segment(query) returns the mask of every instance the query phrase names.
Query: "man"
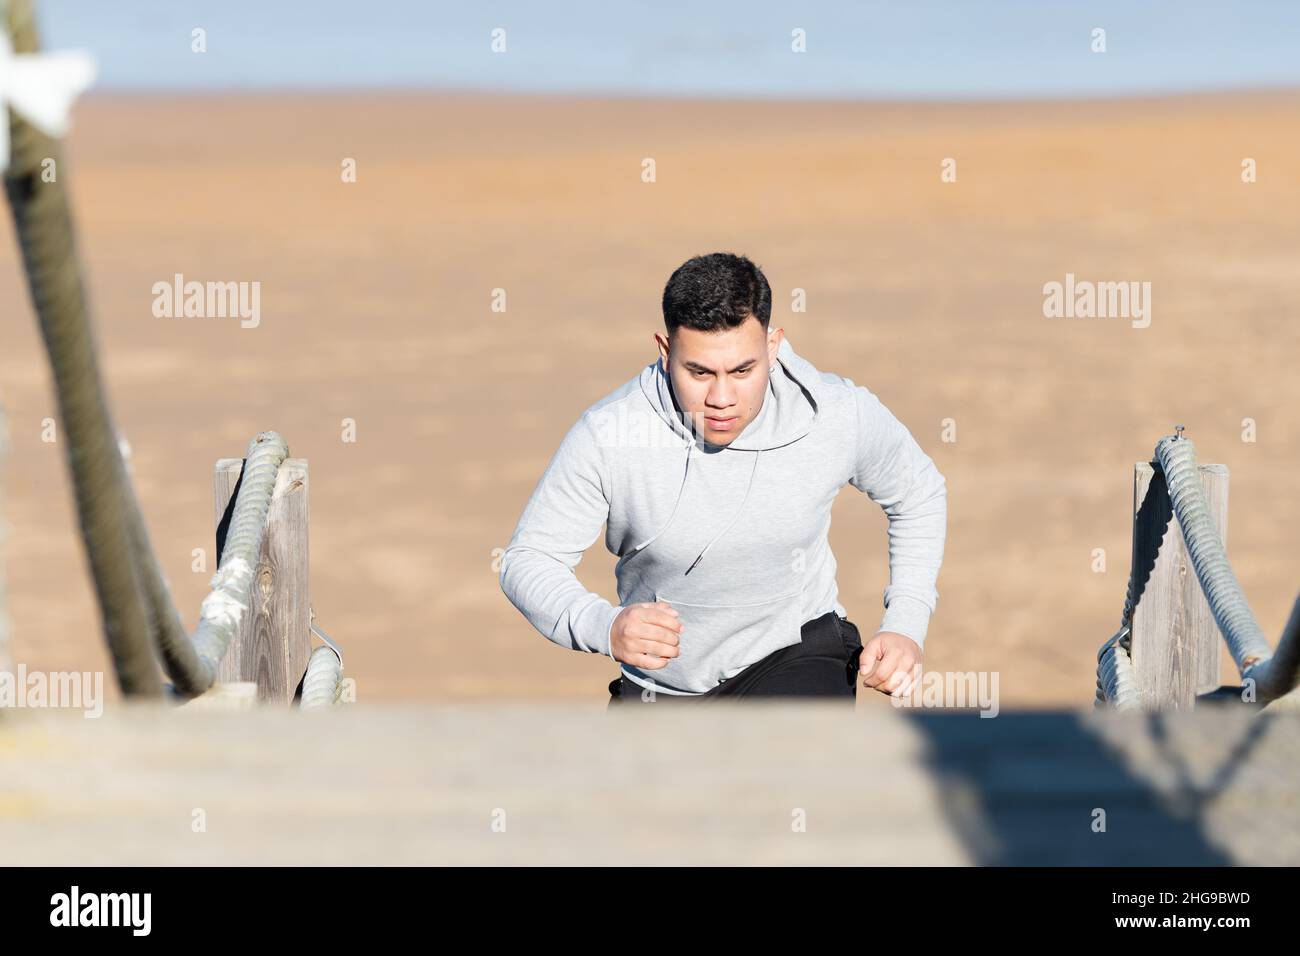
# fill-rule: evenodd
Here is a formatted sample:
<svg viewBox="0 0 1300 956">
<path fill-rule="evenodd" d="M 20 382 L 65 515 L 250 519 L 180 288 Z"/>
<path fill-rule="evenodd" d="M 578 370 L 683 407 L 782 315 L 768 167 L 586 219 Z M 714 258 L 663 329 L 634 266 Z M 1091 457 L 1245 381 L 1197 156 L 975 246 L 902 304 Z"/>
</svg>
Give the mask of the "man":
<svg viewBox="0 0 1300 956">
<path fill-rule="evenodd" d="M 662 295 L 666 335 L 655 334 L 660 359 L 587 409 L 565 437 L 534 490 L 501 560 L 500 583 L 507 597 L 544 636 L 564 648 L 608 655 L 621 664 L 621 675 L 610 684 L 610 704 L 782 696 L 837 696 L 854 700 L 857 670 L 866 686 L 898 697 L 908 695 L 918 678 L 946 535 L 946 481 L 906 429 L 869 390 L 833 373 L 819 371 L 795 353 L 780 329 L 769 330 L 772 292 L 762 271 L 746 257 L 717 253 L 693 258 L 674 271 Z M 868 495 L 887 513 L 890 575 L 882 624 L 864 648 L 837 595 L 836 563 L 828 542 L 832 503 L 846 482 Z M 618 606 L 585 589 L 572 572 L 604 524 L 607 549 L 617 555 Z"/>
</svg>

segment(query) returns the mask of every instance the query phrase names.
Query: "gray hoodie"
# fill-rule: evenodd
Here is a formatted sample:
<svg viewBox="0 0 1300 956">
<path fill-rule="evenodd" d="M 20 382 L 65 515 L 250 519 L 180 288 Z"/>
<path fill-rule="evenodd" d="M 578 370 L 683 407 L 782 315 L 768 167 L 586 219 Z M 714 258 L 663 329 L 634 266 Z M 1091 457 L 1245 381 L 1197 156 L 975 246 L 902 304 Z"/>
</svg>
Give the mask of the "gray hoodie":
<svg viewBox="0 0 1300 956">
<path fill-rule="evenodd" d="M 623 676 L 660 694 L 699 694 L 782 647 L 800 643 L 802 624 L 832 611 L 849 616 L 838 600 L 836 561 L 828 542 L 832 503 L 846 482 L 865 493 L 887 513 L 890 578 L 880 630 L 899 632 L 923 645 L 937 599 L 936 582 L 945 547 L 946 481 L 909 432 L 869 390 L 833 373 L 818 371 L 784 339 L 758 414 L 728 446 L 713 445 L 695 435 L 660 359 L 587 409 L 564 437 L 527 503 L 500 564 L 500 585 L 508 598 L 540 633 L 564 648 L 609 655 L 612 621 L 625 606 L 662 600 L 675 606 L 683 626 L 678 657 L 653 671 L 622 663 Z M 618 606 L 585 588 L 572 572 L 605 524 L 605 546 L 616 556 Z"/>
</svg>

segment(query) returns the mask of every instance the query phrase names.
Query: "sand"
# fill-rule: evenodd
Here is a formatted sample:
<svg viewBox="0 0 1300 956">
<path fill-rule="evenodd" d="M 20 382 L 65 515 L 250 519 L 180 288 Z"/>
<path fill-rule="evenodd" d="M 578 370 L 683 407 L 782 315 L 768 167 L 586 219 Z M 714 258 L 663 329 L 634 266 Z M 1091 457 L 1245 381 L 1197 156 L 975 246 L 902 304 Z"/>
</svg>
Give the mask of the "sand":
<svg viewBox="0 0 1300 956">
<path fill-rule="evenodd" d="M 533 629 L 500 593 L 494 561 L 557 442 L 583 409 L 653 360 L 662 284 L 683 259 L 710 250 L 742 251 L 763 266 L 774 288 L 774 321 L 811 362 L 868 386 L 906 423 L 948 479 L 951 524 L 925 666 L 999 672 L 1002 707 L 1074 705 L 1092 700 L 1096 647 L 1117 628 L 1129 569 L 1132 469 L 1176 423 L 1232 475 L 1229 555 L 1266 635 L 1277 636 L 1300 586 L 1294 475 L 1300 467 L 1297 301 L 1300 297 L 1300 94 L 1279 93 L 1109 102 L 944 105 L 627 101 L 458 95 L 91 97 L 79 106 L 62 173 L 72 192 L 107 381 L 160 560 L 191 626 L 212 569 L 211 467 L 262 429 L 276 428 L 311 466 L 311 572 L 317 621 L 343 644 L 360 700 L 569 699 L 603 707 L 613 662 L 556 648 Z M 107 665 L 60 450 L 40 437 L 53 400 L 10 229 L 0 241 L 0 395 L 8 411 L 12 450 L 2 485 L 14 658 L 35 670 L 88 670 Z M 866 633 L 878 626 L 887 571 L 884 515 L 869 499 L 846 486 L 831 529 L 842 602 Z M 189 279 L 261 282 L 261 321 L 154 318 L 152 286 L 178 273 Z M 1082 280 L 1152 282 L 1151 321 L 1044 318 L 1042 286 L 1070 273 Z M 598 541 L 578 570 L 583 583 L 614 601 L 612 558 Z M 1258 182 L 1241 183 L 1242 158 L 1256 159 Z M 508 312 L 491 312 L 492 289 L 507 289 Z M 940 182 L 943 158 L 957 159 L 957 182 Z M 790 312 L 793 289 L 807 290 L 807 312 Z M 344 159 L 356 159 L 357 183 L 339 181 Z M 657 182 L 641 182 L 643 158 L 655 159 Z M 342 441 L 345 419 L 355 419 L 357 442 Z M 1256 422 L 1257 441 L 1241 440 L 1245 418 Z"/>
</svg>

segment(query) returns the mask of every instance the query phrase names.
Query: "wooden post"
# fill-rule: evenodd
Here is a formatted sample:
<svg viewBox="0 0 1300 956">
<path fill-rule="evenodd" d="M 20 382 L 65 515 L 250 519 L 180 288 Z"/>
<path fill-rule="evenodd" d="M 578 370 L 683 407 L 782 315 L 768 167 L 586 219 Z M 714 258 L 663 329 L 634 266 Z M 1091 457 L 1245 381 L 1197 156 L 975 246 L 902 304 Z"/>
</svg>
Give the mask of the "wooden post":
<svg viewBox="0 0 1300 956">
<path fill-rule="evenodd" d="M 250 597 L 249 613 L 242 617 L 239 631 L 224 657 L 218 677 L 220 683 L 256 682 L 258 701 L 290 704 L 306 669 L 310 648 L 308 533 L 309 495 L 307 459 L 286 459 L 279 470 Z M 218 556 L 224 547 L 225 535 L 244 464 L 244 459 L 219 459 L 213 476 Z"/>
<path fill-rule="evenodd" d="M 1163 472 L 1146 461 L 1135 465 L 1133 545 L 1133 566 L 1137 571 L 1139 597 L 1132 616 L 1131 650 L 1141 703 L 1148 710 L 1188 710 L 1194 706 L 1196 694 L 1219 688 L 1221 637 L 1187 551 L 1181 528 L 1173 512 Z M 1228 470 L 1223 464 L 1201 464 L 1198 470 L 1209 513 L 1226 548 L 1227 540 Z"/>
</svg>

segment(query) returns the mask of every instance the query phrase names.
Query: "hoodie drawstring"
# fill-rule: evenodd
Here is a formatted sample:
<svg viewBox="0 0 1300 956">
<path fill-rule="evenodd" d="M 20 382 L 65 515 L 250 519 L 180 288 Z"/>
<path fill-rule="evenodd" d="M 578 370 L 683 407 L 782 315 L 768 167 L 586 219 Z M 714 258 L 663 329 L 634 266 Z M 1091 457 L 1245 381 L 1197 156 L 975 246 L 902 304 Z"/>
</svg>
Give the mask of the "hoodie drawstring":
<svg viewBox="0 0 1300 956">
<path fill-rule="evenodd" d="M 684 573 L 689 574 L 702 559 L 704 555 L 721 536 L 726 533 L 736 521 L 743 510 L 751 493 L 757 468 L 758 459 L 762 452 L 761 448 L 755 452 L 754 460 L 745 495 L 739 507 L 728 524 L 712 538 L 701 552 Z"/>
<path fill-rule="evenodd" d="M 666 531 L 671 525 L 683 497 L 689 468 L 691 452 L 697 443 L 692 437 L 687 447 L 686 457 L 682 480 L 673 509 L 668 519 L 660 529 L 648 539 L 635 547 L 632 553 L 636 553 L 641 551 Z"/>
</svg>

